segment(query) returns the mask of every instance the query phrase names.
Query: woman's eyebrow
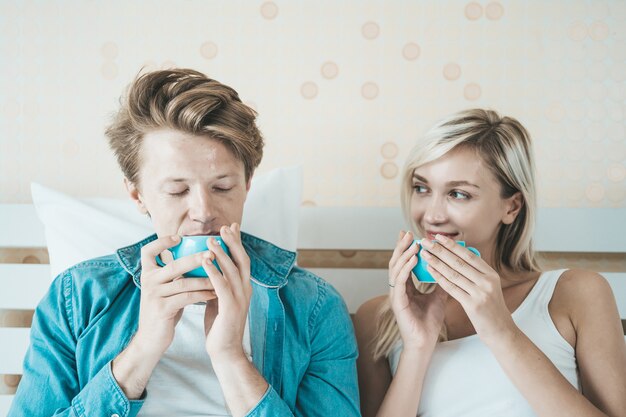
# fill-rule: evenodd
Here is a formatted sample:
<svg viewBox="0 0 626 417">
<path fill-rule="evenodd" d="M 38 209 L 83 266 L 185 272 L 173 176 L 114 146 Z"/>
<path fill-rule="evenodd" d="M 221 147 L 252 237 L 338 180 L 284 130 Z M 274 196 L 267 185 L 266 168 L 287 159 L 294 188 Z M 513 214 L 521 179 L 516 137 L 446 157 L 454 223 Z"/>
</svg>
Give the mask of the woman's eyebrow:
<svg viewBox="0 0 626 417">
<path fill-rule="evenodd" d="M 414 180 L 418 180 L 419 181 L 427 184 L 428 183 L 427 179 L 424 178 L 417 174 L 414 174 L 413 177 Z"/>
<path fill-rule="evenodd" d="M 474 187 L 478 189 L 480 189 L 480 187 L 478 185 L 471 183 L 467 181 L 462 180 L 460 181 L 450 181 L 445 184 L 448 186 L 454 187 L 459 186 L 469 186 Z"/>
<path fill-rule="evenodd" d="M 463 186 L 469 186 L 474 187 L 478 189 L 480 189 L 481 188 L 477 185 L 464 180 L 457 180 L 455 181 L 450 181 L 446 183 L 446 186 L 450 187 Z M 420 175 L 414 174 L 412 179 L 428 184 L 428 180 Z"/>
</svg>

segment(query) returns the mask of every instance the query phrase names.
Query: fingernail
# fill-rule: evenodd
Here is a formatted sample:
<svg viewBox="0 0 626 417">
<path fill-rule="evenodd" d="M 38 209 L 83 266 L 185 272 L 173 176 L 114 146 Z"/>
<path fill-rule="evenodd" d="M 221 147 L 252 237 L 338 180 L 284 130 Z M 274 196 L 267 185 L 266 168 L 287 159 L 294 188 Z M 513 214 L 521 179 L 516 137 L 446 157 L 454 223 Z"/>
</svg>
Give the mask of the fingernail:
<svg viewBox="0 0 626 417">
<path fill-rule="evenodd" d="M 426 239 L 422 239 L 420 243 L 423 247 L 430 248 L 434 245 L 433 244 L 430 240 Z"/>
<path fill-rule="evenodd" d="M 443 235 L 437 234 L 436 236 L 435 234 L 435 239 L 441 242 L 446 243 L 449 241 L 449 238 Z"/>
</svg>

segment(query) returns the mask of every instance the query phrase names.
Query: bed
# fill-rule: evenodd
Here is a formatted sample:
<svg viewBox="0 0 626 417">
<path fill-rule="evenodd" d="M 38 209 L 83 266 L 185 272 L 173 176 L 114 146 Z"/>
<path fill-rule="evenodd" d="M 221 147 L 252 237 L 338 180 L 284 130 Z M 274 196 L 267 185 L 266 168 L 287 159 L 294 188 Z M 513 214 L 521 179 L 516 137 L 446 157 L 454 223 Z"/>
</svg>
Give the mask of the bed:
<svg viewBox="0 0 626 417">
<path fill-rule="evenodd" d="M 342 208 L 298 206 L 296 221 L 298 222 L 296 246 L 298 264 L 311 270 L 333 284 L 343 296 L 352 314 L 363 301 L 387 291 L 386 267 L 399 230 L 405 227 L 399 208 Z M 29 342 L 29 329 L 34 309 L 51 282 L 51 266 L 44 227 L 33 204 L 0 204 L 0 278 L 2 283 L 0 293 L 0 415 L 6 415 L 22 373 L 22 360 Z M 591 269 L 603 274 L 612 286 L 624 327 L 626 322 L 626 210 L 607 208 L 544 208 L 539 210 L 535 242 L 545 268 L 576 267 Z"/>
</svg>

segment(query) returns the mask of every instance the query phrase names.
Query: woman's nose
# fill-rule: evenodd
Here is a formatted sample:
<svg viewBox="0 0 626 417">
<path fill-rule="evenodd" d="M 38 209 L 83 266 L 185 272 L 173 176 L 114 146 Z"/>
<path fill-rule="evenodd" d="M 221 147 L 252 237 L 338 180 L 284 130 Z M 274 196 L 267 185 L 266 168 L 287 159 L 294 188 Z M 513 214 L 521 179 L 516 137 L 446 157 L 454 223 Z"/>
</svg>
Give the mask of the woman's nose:
<svg viewBox="0 0 626 417">
<path fill-rule="evenodd" d="M 447 215 L 446 211 L 445 202 L 443 198 L 437 197 L 433 197 L 428 205 L 424 216 L 424 220 L 428 223 L 433 224 L 437 224 L 444 223 L 447 219 Z"/>
</svg>

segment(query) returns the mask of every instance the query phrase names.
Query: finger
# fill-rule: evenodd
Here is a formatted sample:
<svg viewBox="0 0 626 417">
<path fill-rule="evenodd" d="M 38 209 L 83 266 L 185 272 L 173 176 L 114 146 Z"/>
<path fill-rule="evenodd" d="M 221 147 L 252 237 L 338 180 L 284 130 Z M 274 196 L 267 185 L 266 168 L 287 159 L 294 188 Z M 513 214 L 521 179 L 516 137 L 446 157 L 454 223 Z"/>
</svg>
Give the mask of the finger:
<svg viewBox="0 0 626 417">
<path fill-rule="evenodd" d="M 202 291 L 214 291 L 214 287 L 209 279 L 195 278 L 190 279 L 177 279 L 159 286 L 156 290 L 156 294 L 162 297 L 167 297 L 185 292 Z"/>
<path fill-rule="evenodd" d="M 417 258 L 416 256 L 419 250 L 419 247 L 417 243 L 412 243 L 410 247 L 401 255 L 391 270 L 394 277 L 398 275 L 400 271 L 408 261 L 412 258 Z"/>
<path fill-rule="evenodd" d="M 435 270 L 464 291 L 469 294 L 473 294 L 476 289 L 476 284 L 458 271 L 452 268 L 438 257 L 434 255 L 429 251 L 424 251 L 421 255 L 431 268 Z"/>
<path fill-rule="evenodd" d="M 180 276 L 201 266 L 203 258 L 208 258 L 213 259 L 214 255 L 208 251 L 203 251 L 180 258 L 173 261 L 164 266 L 154 277 L 154 283 L 163 283 L 170 282 Z"/>
<path fill-rule="evenodd" d="M 464 307 L 470 296 L 469 294 L 450 281 L 444 276 L 429 265 L 428 264 L 427 269 L 431 274 L 435 280 L 444 291 L 460 303 Z"/>
<path fill-rule="evenodd" d="M 416 265 L 417 261 L 416 257 L 412 257 L 404 264 L 402 269 L 401 269 L 396 277 L 395 284 L 392 290 L 391 295 L 394 299 L 399 300 L 404 299 L 407 295 L 407 285 L 413 285 L 412 281 L 409 279 L 411 276 L 411 269 Z"/>
<path fill-rule="evenodd" d="M 458 265 L 466 271 L 471 274 L 471 270 L 472 268 L 479 272 L 486 273 L 490 271 L 491 269 L 487 263 L 477 255 L 465 247 L 460 245 L 452 239 L 442 235 L 437 234 L 435 237 L 436 241 L 459 259 L 455 261 Z"/>
<path fill-rule="evenodd" d="M 151 269 L 151 267 L 157 267 L 156 256 L 165 250 L 175 246 L 180 242 L 180 236 L 176 235 L 171 236 L 167 236 L 161 237 L 145 245 L 141 249 L 141 259 L 142 269 Z"/>
<path fill-rule="evenodd" d="M 174 260 L 173 256 L 171 252 L 171 251 L 166 249 L 162 252 L 159 255 L 163 263 L 166 265 Z"/>
<path fill-rule="evenodd" d="M 233 223 L 230 227 L 223 227 L 220 232 L 223 239 L 229 249 L 232 256 L 232 260 L 237 267 L 242 283 L 249 282 L 250 276 L 250 261 L 241 241 L 239 225 L 237 223 Z"/>
<path fill-rule="evenodd" d="M 189 305 L 197 303 L 211 300 L 216 298 L 216 294 L 212 291 L 195 291 L 191 292 L 187 292 L 174 295 L 170 297 L 165 298 L 165 308 L 170 311 L 177 311 Z"/>
<path fill-rule="evenodd" d="M 450 248 L 446 247 L 443 243 L 439 242 L 424 241 L 423 246 L 426 250 L 424 254 L 430 253 L 447 265 L 450 269 L 463 276 L 473 283 L 476 284 L 483 280 L 483 274 L 471 266 L 450 249 L 457 245 L 460 249 L 465 249 L 450 239 L 448 239 L 447 244 Z M 445 272 L 445 271 L 440 268 L 434 267 L 449 278 L 453 277 Z"/>
<path fill-rule="evenodd" d="M 235 295 L 232 290 L 232 286 L 230 282 L 223 276 L 211 261 L 205 260 L 202 265 L 206 272 L 212 284 L 218 299 L 222 302 L 221 306 L 232 304 L 235 299 Z"/>
<path fill-rule="evenodd" d="M 391 258 L 389 262 L 389 267 L 391 270 L 396 263 L 398 259 L 406 250 L 413 241 L 413 236 L 411 232 L 406 232 L 398 241 L 394 250 Z"/>
<path fill-rule="evenodd" d="M 213 238 L 209 238 L 208 247 L 215 254 L 217 262 L 221 270 L 221 276 L 228 281 L 232 292 L 238 297 L 243 293 L 242 282 L 239 270 L 232 260 L 217 241 Z M 229 228 L 224 226 L 220 231 L 220 233 L 227 234 L 224 230 Z"/>
<path fill-rule="evenodd" d="M 241 249 L 241 265 L 237 264 L 242 282 L 242 286 L 249 300 L 252 294 L 252 288 L 250 271 L 251 271 L 250 263 L 250 259 L 243 245 L 241 237 L 241 233 L 240 224 L 234 222 L 231 226 L 231 230 L 232 230 L 238 242 Z"/>
</svg>

